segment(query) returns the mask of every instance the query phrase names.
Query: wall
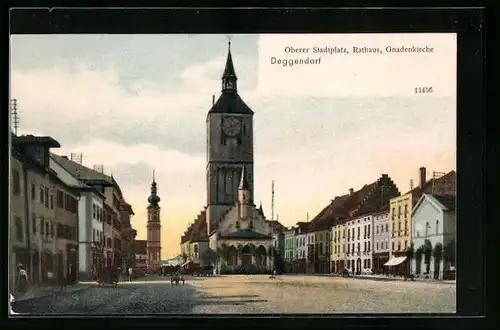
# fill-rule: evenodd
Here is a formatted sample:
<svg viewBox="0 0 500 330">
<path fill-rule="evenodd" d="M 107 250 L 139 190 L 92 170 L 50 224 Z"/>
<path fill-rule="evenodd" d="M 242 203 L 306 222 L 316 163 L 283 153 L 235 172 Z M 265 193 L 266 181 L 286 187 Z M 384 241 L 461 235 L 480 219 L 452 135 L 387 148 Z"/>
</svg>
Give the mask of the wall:
<svg viewBox="0 0 500 330">
<path fill-rule="evenodd" d="M 411 194 L 406 194 L 401 196 L 391 199 L 390 203 L 389 218 L 389 233 L 391 242 L 390 245 L 390 257 L 392 258 L 395 253 L 402 254 L 405 249 L 410 246 L 412 232 L 411 231 L 412 228 L 411 217 L 413 203 Z M 401 248 L 398 250 L 398 245 Z M 392 247 L 394 244 L 394 250 Z"/>
<path fill-rule="evenodd" d="M 390 247 L 389 222 L 388 220 L 389 216 L 389 212 L 386 212 L 373 215 L 373 243 L 372 245 L 374 253 L 382 253 L 389 252 Z"/>
<path fill-rule="evenodd" d="M 21 249 L 26 249 L 27 247 L 26 227 L 30 228 L 26 220 L 25 207 L 26 209 L 25 196 L 26 193 L 24 185 L 24 181 L 23 164 L 17 159 L 11 156 L 10 183 L 9 206 L 10 210 L 9 229 L 10 264 L 9 262 L 10 285 L 14 285 L 17 274 L 16 264 L 21 261 L 19 253 Z M 19 193 L 13 194 L 13 173 L 15 170 L 19 175 Z M 20 238 L 18 235 L 18 230 L 16 230 L 16 224 L 20 229 Z"/>
</svg>

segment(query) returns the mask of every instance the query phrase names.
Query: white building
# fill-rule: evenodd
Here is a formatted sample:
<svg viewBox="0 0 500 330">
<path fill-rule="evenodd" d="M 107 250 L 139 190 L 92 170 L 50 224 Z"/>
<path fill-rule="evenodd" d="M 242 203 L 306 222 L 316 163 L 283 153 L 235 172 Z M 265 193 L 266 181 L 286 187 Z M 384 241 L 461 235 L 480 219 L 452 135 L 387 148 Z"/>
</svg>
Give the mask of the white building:
<svg viewBox="0 0 500 330">
<path fill-rule="evenodd" d="M 351 272 L 357 274 L 371 274 L 372 272 L 372 215 L 362 215 L 346 222 L 346 259 L 347 263 L 346 268 Z"/>
<path fill-rule="evenodd" d="M 388 208 L 380 212 L 372 214 L 373 228 L 373 240 L 372 247 L 373 251 L 372 260 L 373 265 L 372 267 L 375 273 L 384 273 L 384 265 L 389 259 L 389 255 L 390 251 L 389 246 L 390 242 L 389 227 L 389 210 Z"/>
<path fill-rule="evenodd" d="M 456 196 L 439 196 L 427 194 L 423 194 L 414 208 L 412 212 L 412 231 L 413 235 L 412 240 L 416 252 L 412 264 L 412 273 L 419 274 L 423 274 L 427 273 L 427 266 L 425 262 L 425 250 L 426 242 L 430 243 L 432 250 L 429 266 L 429 278 L 443 279 L 443 270 L 448 270 L 455 266 L 454 257 L 456 229 L 456 215 L 455 210 L 456 200 Z M 438 249 L 442 257 L 436 260 L 436 250 Z"/>
<path fill-rule="evenodd" d="M 70 186 L 77 188 L 80 192 L 80 197 L 78 203 L 78 251 L 79 279 L 87 279 L 91 277 L 93 267 L 99 263 L 102 257 L 103 231 L 104 222 L 103 219 L 103 205 L 105 197 L 102 193 L 91 187 L 82 183 L 57 162 L 56 157 L 50 156 L 50 168 L 56 172 L 63 182 Z"/>
<path fill-rule="evenodd" d="M 308 251 L 307 235 L 305 229 L 301 229 L 299 225 L 296 229 L 295 240 L 296 238 L 296 259 L 300 260 L 304 260 L 307 259 Z"/>
</svg>

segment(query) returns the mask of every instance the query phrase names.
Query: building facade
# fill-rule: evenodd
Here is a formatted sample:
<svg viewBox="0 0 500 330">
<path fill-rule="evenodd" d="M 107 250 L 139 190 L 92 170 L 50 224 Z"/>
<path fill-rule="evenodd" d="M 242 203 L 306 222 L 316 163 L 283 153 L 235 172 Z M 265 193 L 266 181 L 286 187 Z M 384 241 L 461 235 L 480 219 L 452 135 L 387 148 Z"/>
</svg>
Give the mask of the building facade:
<svg viewBox="0 0 500 330">
<path fill-rule="evenodd" d="M 292 263 L 295 258 L 295 229 L 296 228 L 292 227 L 285 231 L 284 232 L 284 254 L 285 252 L 284 259 L 285 263 L 290 264 Z"/>
<path fill-rule="evenodd" d="M 456 215 L 455 211 L 456 201 L 456 196 L 443 196 L 423 194 L 415 206 L 412 213 L 413 237 L 414 246 L 417 252 L 412 264 L 412 273 L 420 275 L 425 274 L 430 278 L 439 279 L 443 279 L 443 273 L 455 267 L 454 252 L 455 248 L 456 228 Z"/>
<path fill-rule="evenodd" d="M 49 284 L 56 280 L 56 275 L 61 273 L 72 282 L 77 281 L 78 217 L 78 204 L 79 192 L 60 179 L 55 171 L 50 168 L 50 148 L 60 147 L 59 143 L 50 137 L 28 136 L 12 136 L 11 183 L 11 227 L 13 235 L 11 235 L 10 276 L 15 279 L 16 265 L 21 262 L 26 268 L 31 282 L 35 284 Z"/>
<path fill-rule="evenodd" d="M 372 228 L 372 216 L 369 214 L 352 219 L 347 222 L 347 229 L 346 236 L 348 260 L 348 267 L 351 272 L 357 274 L 371 274 L 372 272 Z"/>
<path fill-rule="evenodd" d="M 65 183 L 78 189 L 80 196 L 78 202 L 78 272 L 80 280 L 89 279 L 96 275 L 97 267 L 101 264 L 103 258 L 102 249 L 104 237 L 104 223 L 103 206 L 105 197 L 96 189 L 81 182 L 56 161 L 58 160 L 51 154 L 50 161 L 50 166 Z"/>
<path fill-rule="evenodd" d="M 389 219 L 389 233 L 391 241 L 390 246 L 390 259 L 397 257 L 402 257 L 406 256 L 406 250 L 411 246 L 412 234 L 411 230 L 413 226 L 411 216 L 413 208 L 424 193 L 436 193 L 442 195 L 454 195 L 456 190 L 455 171 L 451 171 L 441 177 L 427 180 L 427 171 L 425 167 L 419 168 L 419 185 L 404 195 L 398 196 L 390 200 Z M 406 261 L 396 267 L 396 272 L 400 273 L 411 267 Z"/>
<path fill-rule="evenodd" d="M 136 235 L 136 230 L 132 228 L 131 218 L 134 214 L 132 207 L 129 203 L 128 204 L 123 197 L 120 201 L 120 220 L 122 227 L 121 233 L 122 249 L 122 268 L 127 269 L 134 266 L 135 258 L 133 248 Z"/>
<path fill-rule="evenodd" d="M 331 270 L 332 272 L 337 273 L 341 271 L 345 268 L 345 247 L 346 249 L 345 242 L 346 228 L 344 223 L 341 222 L 332 227 L 332 235 L 331 233 L 332 240 L 331 263 L 332 261 Z"/>
<path fill-rule="evenodd" d="M 373 249 L 373 266 L 372 266 L 374 274 L 381 274 L 386 272 L 384 265 L 389 259 L 389 247 L 390 243 L 389 226 L 389 211 L 387 205 L 381 212 L 377 212 L 372 214 L 373 228 L 373 241 L 372 245 Z"/>
</svg>

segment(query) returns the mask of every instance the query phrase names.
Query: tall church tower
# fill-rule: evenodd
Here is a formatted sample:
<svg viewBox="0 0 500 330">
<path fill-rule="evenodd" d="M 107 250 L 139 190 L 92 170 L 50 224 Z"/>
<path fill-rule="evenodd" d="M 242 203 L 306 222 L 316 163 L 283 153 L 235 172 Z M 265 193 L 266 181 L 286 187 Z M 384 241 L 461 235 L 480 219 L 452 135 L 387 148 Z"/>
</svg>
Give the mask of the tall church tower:
<svg viewBox="0 0 500 330">
<path fill-rule="evenodd" d="M 160 212 L 160 205 L 159 207 L 160 198 L 157 194 L 157 184 L 155 181 L 154 169 L 153 172 L 153 180 L 151 186 L 151 193 L 148 199 L 149 204 L 147 208 L 148 215 L 147 226 L 147 269 L 153 269 L 160 263 L 161 259 L 161 235 Z"/>
<path fill-rule="evenodd" d="M 237 88 L 237 79 L 231 55 L 231 43 L 229 42 L 228 54 L 224 71 L 222 77 L 222 91 L 220 96 L 208 113 L 206 122 L 207 126 L 207 163 L 206 167 L 207 183 L 207 222 L 209 235 L 212 231 L 215 224 L 224 214 L 230 208 L 238 202 L 238 190 L 242 174 L 244 175 L 248 186 L 248 203 L 253 204 L 254 196 L 254 189 L 253 170 L 254 166 L 253 151 L 253 112 L 238 95 Z"/>
</svg>

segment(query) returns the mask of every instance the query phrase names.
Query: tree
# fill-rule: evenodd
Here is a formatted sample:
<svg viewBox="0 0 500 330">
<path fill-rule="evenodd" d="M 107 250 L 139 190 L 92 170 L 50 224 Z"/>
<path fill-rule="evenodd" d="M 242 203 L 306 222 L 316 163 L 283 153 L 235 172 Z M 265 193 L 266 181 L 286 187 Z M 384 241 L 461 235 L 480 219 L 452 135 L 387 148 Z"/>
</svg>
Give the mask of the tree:
<svg viewBox="0 0 500 330">
<path fill-rule="evenodd" d="M 208 248 L 203 252 L 202 259 L 203 261 L 205 266 L 210 265 L 216 261 L 217 257 L 217 253 L 210 248 Z"/>
<path fill-rule="evenodd" d="M 444 246 L 444 260 L 447 265 L 446 267 L 448 270 L 450 266 L 455 265 L 455 241 L 454 239 L 452 240 Z"/>
<path fill-rule="evenodd" d="M 437 243 L 435 247 L 434 248 L 433 254 L 434 260 L 434 278 L 437 279 L 439 278 L 440 267 L 440 263 L 443 257 L 443 247 L 441 243 Z"/>
<path fill-rule="evenodd" d="M 432 254 L 433 249 L 432 244 L 430 241 L 431 240 L 426 239 L 424 242 L 423 250 L 424 254 L 424 261 L 426 265 L 426 274 L 429 274 L 430 270 L 430 262 Z"/>
<path fill-rule="evenodd" d="M 424 246 L 420 246 L 415 252 L 416 268 L 416 273 L 419 274 L 420 274 L 421 270 L 421 266 L 422 258 L 424 250 Z"/>
<path fill-rule="evenodd" d="M 411 263 L 413 259 L 415 254 L 414 245 L 412 242 L 409 247 L 405 250 L 405 254 L 407 259 L 408 265 L 407 269 L 409 274 L 410 272 L 411 274 Z"/>
</svg>

